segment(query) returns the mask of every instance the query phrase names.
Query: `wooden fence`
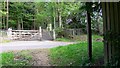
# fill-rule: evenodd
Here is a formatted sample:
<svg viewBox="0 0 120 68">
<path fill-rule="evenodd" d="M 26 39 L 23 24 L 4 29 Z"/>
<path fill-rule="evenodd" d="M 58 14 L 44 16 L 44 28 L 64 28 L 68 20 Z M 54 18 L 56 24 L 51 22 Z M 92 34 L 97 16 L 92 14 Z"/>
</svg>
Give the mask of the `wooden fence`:
<svg viewBox="0 0 120 68">
<path fill-rule="evenodd" d="M 11 39 L 15 40 L 19 39 L 20 40 L 26 39 L 30 39 L 35 36 L 38 35 L 39 35 L 39 30 L 12 30 Z"/>
<path fill-rule="evenodd" d="M 54 40 L 56 38 L 55 35 L 55 31 L 54 30 L 50 31 L 49 31 L 45 29 L 41 29 L 41 28 L 40 26 L 39 30 L 11 30 L 13 29 L 8 30 L 8 35 L 9 39 L 14 40 L 27 40 L 25 41 L 30 40 Z M 84 33 L 83 29 L 66 29 L 64 30 L 67 35 L 73 35 L 71 36 L 80 35 L 84 34 Z"/>
<path fill-rule="evenodd" d="M 72 36 L 76 35 L 80 35 L 85 33 L 82 28 L 80 29 L 67 29 L 63 30 L 66 31 L 64 32 L 70 35 L 74 35 Z"/>
<path fill-rule="evenodd" d="M 42 30 L 40 26 L 39 30 L 16 30 L 8 29 L 8 30 L 7 34 L 9 39 L 14 40 L 28 40 L 33 39 L 36 40 L 34 39 L 39 40 L 37 39 L 41 40 L 42 36 Z"/>
</svg>

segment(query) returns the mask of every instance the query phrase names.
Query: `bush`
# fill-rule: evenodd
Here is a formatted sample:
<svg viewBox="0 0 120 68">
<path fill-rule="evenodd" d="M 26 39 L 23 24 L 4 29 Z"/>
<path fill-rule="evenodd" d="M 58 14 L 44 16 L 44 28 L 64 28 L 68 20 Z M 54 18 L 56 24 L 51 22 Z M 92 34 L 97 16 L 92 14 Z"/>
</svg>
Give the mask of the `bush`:
<svg viewBox="0 0 120 68">
<path fill-rule="evenodd" d="M 67 34 L 65 33 L 63 28 L 59 28 L 55 29 L 55 30 L 57 37 L 58 38 L 62 38 L 67 36 Z"/>
</svg>

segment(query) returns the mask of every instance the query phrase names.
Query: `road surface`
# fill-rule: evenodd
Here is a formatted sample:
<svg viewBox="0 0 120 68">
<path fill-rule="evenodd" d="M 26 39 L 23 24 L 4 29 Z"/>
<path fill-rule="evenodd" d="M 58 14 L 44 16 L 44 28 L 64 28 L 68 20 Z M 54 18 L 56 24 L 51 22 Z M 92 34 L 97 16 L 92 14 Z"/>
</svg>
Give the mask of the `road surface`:
<svg viewBox="0 0 120 68">
<path fill-rule="evenodd" d="M 36 49 L 43 48 L 41 49 L 46 48 L 51 48 L 59 46 L 65 46 L 66 45 L 76 43 L 74 42 L 65 42 L 51 41 L 12 41 L 14 42 L 5 43 L 1 43 L 0 48 L 0 53 L 5 51 L 18 50 L 23 50 L 32 49 Z"/>
</svg>

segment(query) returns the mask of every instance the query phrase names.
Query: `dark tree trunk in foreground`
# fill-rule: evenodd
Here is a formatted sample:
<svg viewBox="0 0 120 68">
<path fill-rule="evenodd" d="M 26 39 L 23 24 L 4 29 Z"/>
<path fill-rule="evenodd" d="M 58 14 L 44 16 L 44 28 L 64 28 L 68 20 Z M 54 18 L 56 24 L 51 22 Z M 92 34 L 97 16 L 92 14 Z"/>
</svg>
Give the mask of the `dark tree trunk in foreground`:
<svg viewBox="0 0 120 68">
<path fill-rule="evenodd" d="M 91 19 L 90 14 L 87 10 L 87 28 L 88 40 L 88 51 L 89 59 L 91 62 L 92 58 L 92 38 L 91 25 Z"/>
</svg>

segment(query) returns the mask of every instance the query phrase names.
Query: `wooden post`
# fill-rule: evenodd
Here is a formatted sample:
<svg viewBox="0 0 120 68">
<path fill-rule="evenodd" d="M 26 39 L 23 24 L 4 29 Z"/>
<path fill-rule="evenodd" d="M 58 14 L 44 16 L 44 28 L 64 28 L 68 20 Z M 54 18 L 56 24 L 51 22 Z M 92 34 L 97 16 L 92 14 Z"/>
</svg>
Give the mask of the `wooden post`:
<svg viewBox="0 0 120 68">
<path fill-rule="evenodd" d="M 11 41 L 12 37 L 12 28 L 9 28 L 7 34 L 8 37 Z"/>
<path fill-rule="evenodd" d="M 50 22 L 49 26 L 49 30 L 52 31 L 52 24 Z"/>
<path fill-rule="evenodd" d="M 92 58 L 92 38 L 91 25 L 91 20 L 90 13 L 87 11 L 86 15 L 87 13 L 87 29 L 88 41 L 88 51 L 89 59 L 91 62 Z"/>
<path fill-rule="evenodd" d="M 120 6 L 120 2 L 103 2 L 102 5 L 103 16 L 103 20 L 104 24 L 103 22 L 104 32 L 104 54 L 105 52 L 104 56 L 104 60 L 105 62 L 103 63 L 107 64 L 107 63 L 112 61 L 112 63 L 115 63 L 117 60 L 119 66 L 120 65 L 119 61 L 120 62 L 119 58 L 115 58 L 117 57 L 115 56 L 120 57 L 119 52 L 120 54 L 120 48 L 119 43 L 120 45 L 120 39 L 119 41 L 120 37 L 119 38 L 120 31 L 120 27 L 119 29 L 120 21 L 120 8 L 119 10 Z"/>
<path fill-rule="evenodd" d="M 39 32 L 40 40 L 42 40 L 42 30 L 40 26 L 39 28 Z"/>
<path fill-rule="evenodd" d="M 75 29 L 72 29 L 72 35 L 75 36 Z"/>
</svg>

